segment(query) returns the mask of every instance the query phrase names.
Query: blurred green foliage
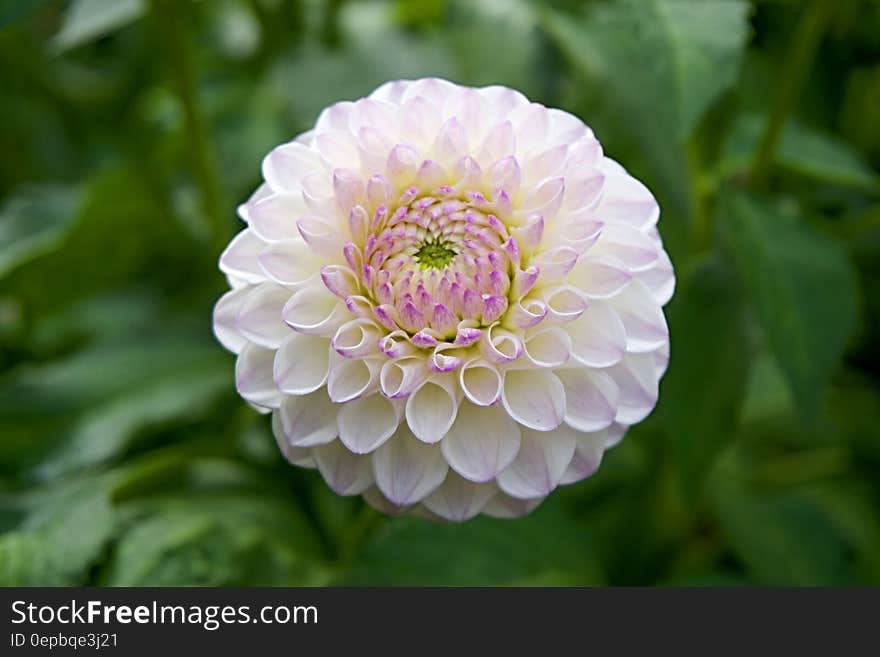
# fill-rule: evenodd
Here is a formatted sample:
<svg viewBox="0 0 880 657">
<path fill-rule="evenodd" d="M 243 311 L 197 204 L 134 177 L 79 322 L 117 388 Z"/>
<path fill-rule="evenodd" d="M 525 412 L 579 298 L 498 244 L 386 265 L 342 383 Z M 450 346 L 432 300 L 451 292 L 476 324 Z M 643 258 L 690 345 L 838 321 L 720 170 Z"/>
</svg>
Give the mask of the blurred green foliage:
<svg viewBox="0 0 880 657">
<path fill-rule="evenodd" d="M 880 62 L 880 4 L 871 1 L 613 0 L 543 2 L 524 0 L 348 0 L 14 0 L 0 4 L 0 340 L 0 584 L 214 585 L 420 584 L 827 585 L 880 584 Z M 278 454 L 267 422 L 238 399 L 233 387 L 233 360 L 212 339 L 209 313 L 226 283 L 215 267 L 220 248 L 238 228 L 234 208 L 259 182 L 261 158 L 271 147 L 308 128 L 322 106 L 366 94 L 385 79 L 440 75 L 468 85 L 499 83 L 518 88 L 537 101 L 573 111 L 594 128 L 607 151 L 648 184 L 662 204 L 661 230 L 676 268 L 679 288 L 669 308 L 673 353 L 656 412 L 607 455 L 598 475 L 558 491 L 529 517 L 516 521 L 477 519 L 459 527 L 378 515 L 358 500 L 338 498 L 312 472 L 289 467 Z"/>
</svg>

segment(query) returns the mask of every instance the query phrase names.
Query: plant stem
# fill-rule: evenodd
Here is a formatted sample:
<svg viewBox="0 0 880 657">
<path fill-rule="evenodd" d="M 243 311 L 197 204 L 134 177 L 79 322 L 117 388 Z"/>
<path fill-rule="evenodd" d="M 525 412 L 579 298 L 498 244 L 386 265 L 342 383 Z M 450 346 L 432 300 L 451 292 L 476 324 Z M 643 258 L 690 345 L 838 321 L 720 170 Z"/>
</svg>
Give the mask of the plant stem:
<svg viewBox="0 0 880 657">
<path fill-rule="evenodd" d="M 778 84 L 770 115 L 756 153 L 749 182 L 754 186 L 762 185 L 766 180 L 771 169 L 777 146 L 787 119 L 795 105 L 812 66 L 816 54 L 836 4 L 827 0 L 812 0 L 802 13 L 795 30 L 787 57 L 778 76 Z"/>
<path fill-rule="evenodd" d="M 215 153 L 198 94 L 196 58 L 188 38 L 188 16 L 181 10 L 185 3 L 169 0 L 153 0 L 153 12 L 158 26 L 164 38 L 164 45 L 167 50 L 167 62 L 176 86 L 178 96 L 183 107 L 189 149 L 195 176 L 199 189 L 202 209 L 208 221 L 210 230 L 212 255 L 218 255 L 230 237 L 231 223 L 226 221 L 223 208 L 221 187 L 216 166 Z"/>
</svg>

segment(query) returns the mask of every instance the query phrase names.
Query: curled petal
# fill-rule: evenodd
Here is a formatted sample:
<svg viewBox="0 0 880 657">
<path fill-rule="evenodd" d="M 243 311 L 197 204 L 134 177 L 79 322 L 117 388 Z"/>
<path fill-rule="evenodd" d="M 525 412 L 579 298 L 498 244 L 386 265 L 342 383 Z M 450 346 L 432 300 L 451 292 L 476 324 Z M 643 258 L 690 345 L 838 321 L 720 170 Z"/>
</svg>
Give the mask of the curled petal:
<svg viewBox="0 0 880 657">
<path fill-rule="evenodd" d="M 459 383 L 464 394 L 470 402 L 479 406 L 489 406 L 497 402 L 501 395 L 503 380 L 502 375 L 496 367 L 486 360 L 480 359 L 475 359 L 463 365 L 459 373 Z"/>
<path fill-rule="evenodd" d="M 426 443 L 437 443 L 444 437 L 456 418 L 458 407 L 458 401 L 455 388 L 454 381 L 449 375 L 441 375 L 427 380 L 408 397 L 406 405 L 406 420 L 412 433 L 420 440 Z"/>
<path fill-rule="evenodd" d="M 505 316 L 503 325 L 512 329 L 522 329 L 531 327 L 537 325 L 544 319 L 548 312 L 548 308 L 544 302 L 538 299 L 529 299 L 521 299 L 512 306 Z"/>
<path fill-rule="evenodd" d="M 542 183 L 535 191 L 530 194 L 524 202 L 520 211 L 529 215 L 537 213 L 540 214 L 546 222 L 555 217 L 561 206 L 565 187 L 565 183 L 563 178 L 555 178 Z"/>
<path fill-rule="evenodd" d="M 491 362 L 497 363 L 514 361 L 522 354 L 523 348 L 522 340 L 514 333 L 510 331 L 493 325 L 484 331 L 483 338 L 479 344 L 480 349 L 484 356 Z"/>
<path fill-rule="evenodd" d="M 379 328 L 371 319 L 355 319 L 340 326 L 331 341 L 331 345 L 339 354 L 348 358 L 363 357 L 375 353 L 379 350 L 379 340 L 382 334 Z"/>
<path fill-rule="evenodd" d="M 337 357 L 332 360 L 327 385 L 327 389 L 331 400 L 337 403 L 347 402 L 372 393 L 378 386 L 380 365 L 374 360 L 348 359 Z"/>
<path fill-rule="evenodd" d="M 413 358 L 403 358 L 385 362 L 382 366 L 380 373 L 380 386 L 383 394 L 390 398 L 401 398 L 409 396 L 426 380 L 429 374 L 423 357 L 415 357 Z"/>
<path fill-rule="evenodd" d="M 572 322 L 582 315 L 588 307 L 588 302 L 581 290 L 573 286 L 566 285 L 546 287 L 541 290 L 540 295 L 547 308 L 547 320 L 559 324 Z"/>
<path fill-rule="evenodd" d="M 538 268 L 540 272 L 540 280 L 544 283 L 548 283 L 558 281 L 565 277 L 574 267 L 578 260 L 579 254 L 575 249 L 567 246 L 557 246 L 536 255 L 532 258 L 532 264 Z"/>
</svg>

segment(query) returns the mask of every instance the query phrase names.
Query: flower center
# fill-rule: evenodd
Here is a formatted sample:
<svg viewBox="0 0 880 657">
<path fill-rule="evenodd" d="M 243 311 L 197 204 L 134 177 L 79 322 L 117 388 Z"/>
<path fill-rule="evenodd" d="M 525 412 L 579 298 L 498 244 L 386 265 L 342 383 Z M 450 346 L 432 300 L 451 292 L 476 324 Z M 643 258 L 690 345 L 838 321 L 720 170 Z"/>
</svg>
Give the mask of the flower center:
<svg viewBox="0 0 880 657">
<path fill-rule="evenodd" d="M 427 239 L 423 242 L 414 255 L 415 259 L 424 268 L 443 269 L 450 263 L 457 253 L 447 241 Z"/>
</svg>

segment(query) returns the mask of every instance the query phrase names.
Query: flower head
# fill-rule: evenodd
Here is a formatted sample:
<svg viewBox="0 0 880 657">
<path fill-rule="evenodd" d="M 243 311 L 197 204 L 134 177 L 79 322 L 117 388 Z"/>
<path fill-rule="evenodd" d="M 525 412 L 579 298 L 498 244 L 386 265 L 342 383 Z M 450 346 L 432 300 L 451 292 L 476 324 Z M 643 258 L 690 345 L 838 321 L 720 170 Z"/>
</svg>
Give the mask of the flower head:
<svg viewBox="0 0 880 657">
<path fill-rule="evenodd" d="M 342 495 L 362 494 L 368 502 L 389 513 L 409 510 L 460 522 L 481 512 L 506 518 L 527 513 L 557 486 L 586 478 L 598 468 L 603 452 L 653 409 L 668 358 L 668 332 L 662 309 L 675 287 L 672 268 L 655 227 L 660 213 L 650 191 L 604 154 L 592 131 L 573 115 L 534 103 L 507 87 L 465 88 L 440 79 L 388 82 L 363 100 L 337 103 L 322 112 L 314 129 L 271 151 L 263 162 L 264 183 L 238 211 L 248 226 L 233 239 L 219 261 L 233 288 L 217 302 L 213 322 L 218 339 L 237 355 L 236 382 L 239 393 L 256 408 L 271 412 L 277 442 L 292 464 L 317 468 L 333 490 Z"/>
</svg>

